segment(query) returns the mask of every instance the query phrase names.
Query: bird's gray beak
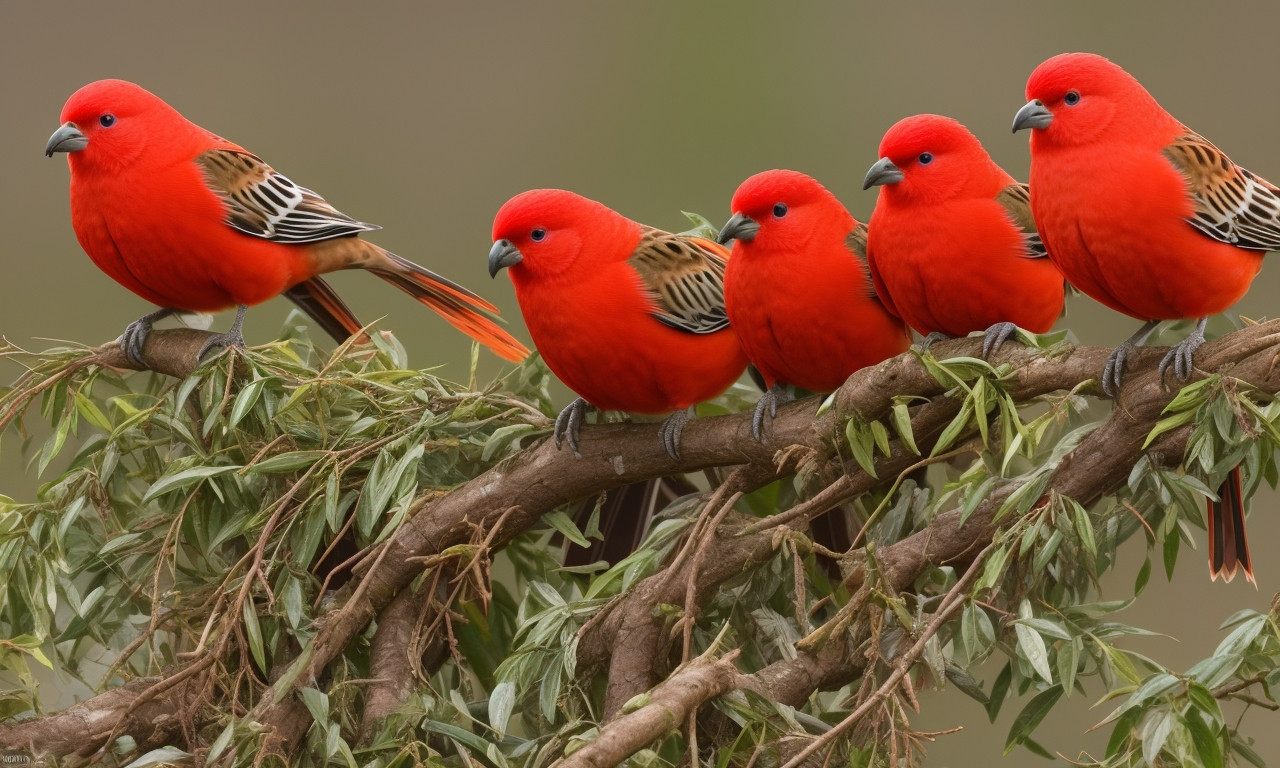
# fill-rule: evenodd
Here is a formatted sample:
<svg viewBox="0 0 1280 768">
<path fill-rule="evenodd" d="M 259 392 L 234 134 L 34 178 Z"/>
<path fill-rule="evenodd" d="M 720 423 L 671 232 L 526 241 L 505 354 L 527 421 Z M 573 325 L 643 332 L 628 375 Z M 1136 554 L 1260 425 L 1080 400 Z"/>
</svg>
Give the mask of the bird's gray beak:
<svg viewBox="0 0 1280 768">
<path fill-rule="evenodd" d="M 864 178 L 863 189 L 866 190 L 873 186 L 896 184 L 904 179 L 904 173 L 887 157 L 883 157 L 871 166 Z"/>
<path fill-rule="evenodd" d="M 507 268 L 519 263 L 523 260 L 523 255 L 517 247 L 510 241 L 505 238 L 494 242 L 489 253 L 488 266 L 489 273 L 493 278 L 502 269 Z"/>
<path fill-rule="evenodd" d="M 67 122 L 61 126 L 52 134 L 47 143 L 45 151 L 46 157 L 50 157 L 56 152 L 74 152 L 82 150 L 88 146 L 89 140 L 73 122 Z"/>
<path fill-rule="evenodd" d="M 1034 99 L 1026 104 L 1016 113 L 1011 130 L 1015 133 L 1026 128 L 1045 129 L 1052 123 L 1054 116 L 1040 100 Z"/>
<path fill-rule="evenodd" d="M 759 232 L 760 226 L 755 220 L 741 213 L 734 213 L 719 232 L 716 239 L 719 244 L 726 244 L 734 238 L 748 243 L 753 240 Z"/>
</svg>

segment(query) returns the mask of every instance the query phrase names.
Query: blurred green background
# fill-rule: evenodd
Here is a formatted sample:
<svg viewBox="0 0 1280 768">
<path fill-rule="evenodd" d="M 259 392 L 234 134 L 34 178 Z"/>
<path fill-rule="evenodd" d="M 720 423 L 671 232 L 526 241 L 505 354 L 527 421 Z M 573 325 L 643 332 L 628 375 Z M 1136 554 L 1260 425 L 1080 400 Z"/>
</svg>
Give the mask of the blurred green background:
<svg viewBox="0 0 1280 768">
<path fill-rule="evenodd" d="M 0 3 L 0 221 L 3 274 L 0 332 L 24 348 L 44 348 L 49 337 L 95 344 L 109 340 L 151 307 L 102 275 L 80 251 L 69 223 L 65 160 L 41 155 L 65 99 L 80 85 L 108 76 L 134 80 L 167 100 L 194 121 L 246 147 L 352 216 L 384 226 L 370 239 L 480 291 L 501 306 L 517 336 L 528 341 L 506 277 L 490 282 L 485 269 L 492 215 L 508 197 L 533 186 L 570 188 L 656 227 L 684 229 L 683 209 L 723 222 L 736 184 L 755 171 L 784 166 L 816 175 L 865 221 L 875 198 L 859 186 L 885 128 L 908 114 L 937 111 L 965 122 L 1013 176 L 1027 178 L 1027 135 L 1009 133 L 1026 77 L 1039 61 L 1065 50 L 1089 50 L 1109 56 L 1136 75 L 1169 110 L 1255 172 L 1280 181 L 1276 44 L 1280 5 L 1161 2 L 808 4 L 758 3 L 267 3 Z M 1171 585 L 1159 576 L 1121 620 L 1169 633 L 1134 646 L 1178 671 L 1210 653 L 1222 636 L 1216 625 L 1241 607 L 1265 609 L 1280 584 L 1280 561 L 1269 551 L 1280 536 L 1277 496 L 1268 490 L 1254 499 L 1251 532 L 1260 586 L 1209 584 L 1202 554 L 1185 552 Z M 444 375 L 465 378 L 470 343 L 429 312 L 368 274 L 336 274 L 331 281 L 366 322 L 384 315 L 420 367 L 445 364 Z M 918 728 L 965 728 L 932 746 L 927 765 L 961 767 L 1040 762 L 1023 751 L 999 762 L 1008 723 L 1024 702 L 1010 702 L 994 728 L 977 705 L 951 691 L 922 695 Z M 1108 731 L 1082 733 L 1111 709 L 1107 704 L 1088 710 L 1099 690 L 1061 705 L 1036 736 L 1049 749 L 1074 757 L 1084 747 L 1099 755 Z M 1116 344 L 1137 324 L 1080 297 L 1071 301 L 1068 324 L 1085 343 Z M 36 486 L 9 435 L 0 454 L 0 492 L 29 500 Z M 1275 314 L 1280 267 L 1269 265 L 1234 312 L 1255 318 Z M 290 304 L 278 299 L 251 311 L 245 331 L 250 344 L 273 339 Z M 1280 755 L 1277 715 L 1253 709 L 1243 723 L 1264 756 Z M 1128 598 L 1144 552 L 1137 542 L 1103 592 L 1110 599 Z M 482 378 L 500 371 L 500 360 L 485 353 Z"/>
</svg>

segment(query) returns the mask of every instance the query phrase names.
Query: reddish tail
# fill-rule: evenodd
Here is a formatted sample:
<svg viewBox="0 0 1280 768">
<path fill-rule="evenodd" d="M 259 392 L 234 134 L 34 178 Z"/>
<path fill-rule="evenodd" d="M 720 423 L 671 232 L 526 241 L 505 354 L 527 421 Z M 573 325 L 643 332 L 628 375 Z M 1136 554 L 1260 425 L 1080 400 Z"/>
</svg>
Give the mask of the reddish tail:
<svg viewBox="0 0 1280 768">
<path fill-rule="evenodd" d="M 509 361 L 519 362 L 529 355 L 529 350 L 492 320 L 488 314 L 497 312 L 496 307 L 467 289 L 392 253 L 384 251 L 387 261 L 363 265 L 367 269 L 432 309 L 456 328 L 489 348 L 496 354 Z"/>
<path fill-rule="evenodd" d="M 309 316 L 335 340 L 340 343 L 344 342 L 350 337 L 361 333 L 363 325 L 350 309 L 326 281 L 319 277 L 314 277 L 290 288 L 284 294 Z"/>
<path fill-rule="evenodd" d="M 1231 471 L 1218 490 L 1219 501 L 1209 501 L 1207 515 L 1208 520 L 1210 573 L 1214 580 L 1220 575 L 1229 583 L 1241 569 L 1247 580 L 1256 585 L 1247 543 L 1244 514 L 1245 510 L 1240 471 L 1238 467 Z"/>
</svg>

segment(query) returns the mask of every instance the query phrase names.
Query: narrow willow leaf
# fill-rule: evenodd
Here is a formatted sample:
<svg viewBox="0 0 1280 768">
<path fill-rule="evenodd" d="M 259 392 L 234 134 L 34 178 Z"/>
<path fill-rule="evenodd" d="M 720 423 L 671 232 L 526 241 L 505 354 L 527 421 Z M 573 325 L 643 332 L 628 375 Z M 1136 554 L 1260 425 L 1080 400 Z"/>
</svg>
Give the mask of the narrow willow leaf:
<svg viewBox="0 0 1280 768">
<path fill-rule="evenodd" d="M 1016 623 L 1015 630 L 1018 640 L 1018 646 L 1023 656 L 1031 665 L 1035 672 L 1047 682 L 1052 683 L 1053 679 L 1052 673 L 1049 663 L 1047 649 L 1043 639 L 1039 633 L 1023 623 Z"/>
<path fill-rule="evenodd" d="M 920 456 L 920 451 L 915 442 L 907 403 L 903 401 L 896 401 L 892 409 L 892 417 L 896 432 L 903 443 L 915 456 Z"/>
<path fill-rule="evenodd" d="M 208 478 L 239 470 L 240 465 L 228 465 L 224 466 L 197 466 L 163 477 L 151 486 L 143 497 L 140 503 L 144 504 L 167 493 L 188 488 Z"/>
<path fill-rule="evenodd" d="M 514 709 L 516 698 L 516 691 L 514 683 L 507 681 L 496 684 L 491 692 L 488 705 L 489 719 L 489 724 L 499 739 L 504 737 L 510 717 Z"/>
<path fill-rule="evenodd" d="M 1055 685 L 1036 695 L 1024 708 L 1014 720 L 1007 738 L 1003 754 L 1007 756 L 1015 747 L 1024 742 L 1048 714 L 1064 692 L 1060 685 Z"/>
<path fill-rule="evenodd" d="M 1186 729 L 1191 738 L 1192 744 L 1203 768 L 1224 768 L 1224 758 L 1220 739 L 1211 727 L 1204 721 L 1197 710 L 1191 710 L 1180 718 L 1182 724 Z"/>
</svg>

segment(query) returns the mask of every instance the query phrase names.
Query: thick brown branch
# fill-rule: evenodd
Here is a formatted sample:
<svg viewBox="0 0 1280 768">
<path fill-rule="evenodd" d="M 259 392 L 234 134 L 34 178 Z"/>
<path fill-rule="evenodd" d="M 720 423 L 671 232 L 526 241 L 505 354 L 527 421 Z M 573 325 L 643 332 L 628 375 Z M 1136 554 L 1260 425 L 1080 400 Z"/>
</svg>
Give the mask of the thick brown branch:
<svg viewBox="0 0 1280 768">
<path fill-rule="evenodd" d="M 661 736 L 680 727 L 699 706 L 733 688 L 738 677 L 734 662 L 739 652 L 734 651 L 719 659 L 700 657 L 693 660 L 647 694 L 646 701 L 633 711 L 620 715 L 602 727 L 597 738 L 556 764 L 560 768 L 611 768 Z"/>
<path fill-rule="evenodd" d="M 185 685 L 176 686 L 166 696 L 143 702 L 138 697 L 162 679 L 153 677 L 138 679 L 49 716 L 0 727 L 0 750 L 24 750 L 38 758 L 51 758 L 50 763 L 69 767 L 94 763 L 94 754 L 102 748 L 108 735 L 114 731 L 131 736 L 142 751 L 172 743 L 181 736 L 182 727 L 179 701 L 185 701 L 191 693 Z"/>
</svg>

